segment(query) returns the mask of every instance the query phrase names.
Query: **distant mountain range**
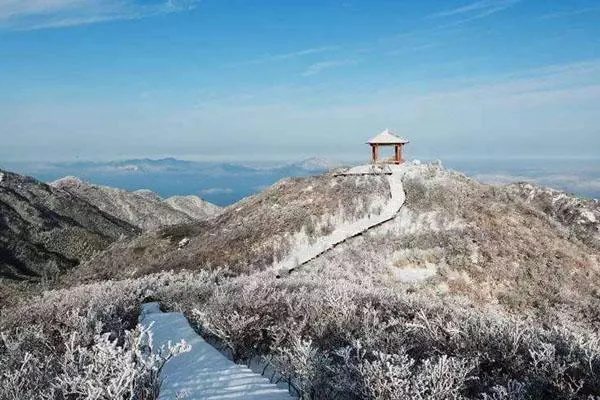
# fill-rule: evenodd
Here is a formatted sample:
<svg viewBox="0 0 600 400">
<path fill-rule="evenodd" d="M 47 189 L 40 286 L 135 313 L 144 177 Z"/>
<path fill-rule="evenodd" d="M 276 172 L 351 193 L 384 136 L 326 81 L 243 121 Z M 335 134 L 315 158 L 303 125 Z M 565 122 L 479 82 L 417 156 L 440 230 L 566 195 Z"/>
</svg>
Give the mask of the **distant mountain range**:
<svg viewBox="0 0 600 400">
<path fill-rule="evenodd" d="M 307 176 L 323 173 L 331 167 L 327 160 L 314 158 L 287 164 L 272 164 L 264 166 L 227 163 L 186 161 L 173 158 L 154 159 L 138 159 L 104 162 L 93 162 L 87 161 L 63 163 L 48 163 L 24 164 L 15 169 L 22 173 L 32 176 L 47 183 L 66 176 L 75 176 L 95 184 L 121 188 L 130 191 L 149 189 L 164 198 L 179 195 L 197 195 L 212 203 L 222 206 L 229 205 L 245 197 L 258 192 L 285 177 Z"/>
<path fill-rule="evenodd" d="M 95 206 L 104 212 L 129 223 L 143 230 L 150 230 L 176 224 L 191 223 L 197 220 L 204 220 L 212 218 L 220 212 L 220 208 L 196 196 L 174 196 L 164 200 L 152 191 L 146 190 L 141 190 L 130 192 L 121 189 L 104 186 L 94 185 L 75 177 L 65 177 L 51 183 L 51 186 L 66 191 L 74 196 L 82 199 Z"/>
</svg>

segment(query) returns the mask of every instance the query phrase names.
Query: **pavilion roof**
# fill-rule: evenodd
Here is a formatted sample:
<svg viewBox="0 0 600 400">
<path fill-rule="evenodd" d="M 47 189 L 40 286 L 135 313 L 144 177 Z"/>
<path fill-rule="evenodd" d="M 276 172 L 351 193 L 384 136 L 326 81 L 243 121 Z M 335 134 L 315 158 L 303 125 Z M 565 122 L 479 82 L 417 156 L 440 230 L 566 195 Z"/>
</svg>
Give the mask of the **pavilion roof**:
<svg viewBox="0 0 600 400">
<path fill-rule="evenodd" d="M 405 144 L 410 142 L 403 138 L 398 136 L 392 132 L 388 128 L 382 132 L 368 141 L 367 144 Z"/>
</svg>

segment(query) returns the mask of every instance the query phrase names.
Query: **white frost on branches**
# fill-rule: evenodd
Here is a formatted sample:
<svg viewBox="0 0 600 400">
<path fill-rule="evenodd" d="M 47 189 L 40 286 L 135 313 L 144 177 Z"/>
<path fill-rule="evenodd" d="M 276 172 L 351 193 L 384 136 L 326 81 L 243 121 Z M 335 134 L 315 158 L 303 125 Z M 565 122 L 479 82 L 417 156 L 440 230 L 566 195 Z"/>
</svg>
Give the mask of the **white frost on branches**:
<svg viewBox="0 0 600 400">
<path fill-rule="evenodd" d="M 371 207 L 372 211 L 365 217 L 349 221 L 345 218 L 343 210 L 331 217 L 328 223 L 333 225 L 330 234 L 313 239 L 303 231 L 294 235 L 291 241 L 294 245 L 287 257 L 274 265 L 274 271 L 288 271 L 318 256 L 347 239 L 362 233 L 373 227 L 391 219 L 399 212 L 405 202 L 405 194 L 402 183 L 402 166 L 390 166 L 388 170 L 392 174 L 385 177 L 389 180 L 390 198 L 383 198 L 378 202 L 372 202 Z M 371 166 L 353 167 L 353 174 L 367 173 L 360 168 L 365 167 L 367 172 Z"/>
</svg>

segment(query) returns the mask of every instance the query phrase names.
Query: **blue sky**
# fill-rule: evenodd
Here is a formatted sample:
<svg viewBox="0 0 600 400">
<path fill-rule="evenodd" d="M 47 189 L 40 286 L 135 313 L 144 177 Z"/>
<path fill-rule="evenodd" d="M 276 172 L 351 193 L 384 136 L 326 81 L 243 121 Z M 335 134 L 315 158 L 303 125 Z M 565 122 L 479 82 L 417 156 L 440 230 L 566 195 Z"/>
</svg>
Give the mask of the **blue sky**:
<svg viewBox="0 0 600 400">
<path fill-rule="evenodd" d="M 600 157 L 600 3 L 596 0 L 509 0 L 389 1 L 153 0 L 0 0 L 0 160 L 33 160 L 111 159 L 170 156 L 194 159 L 297 159 L 311 155 L 339 158 L 369 157 L 364 141 L 387 127 L 411 139 L 408 156 L 441 158 L 460 157 Z"/>
</svg>

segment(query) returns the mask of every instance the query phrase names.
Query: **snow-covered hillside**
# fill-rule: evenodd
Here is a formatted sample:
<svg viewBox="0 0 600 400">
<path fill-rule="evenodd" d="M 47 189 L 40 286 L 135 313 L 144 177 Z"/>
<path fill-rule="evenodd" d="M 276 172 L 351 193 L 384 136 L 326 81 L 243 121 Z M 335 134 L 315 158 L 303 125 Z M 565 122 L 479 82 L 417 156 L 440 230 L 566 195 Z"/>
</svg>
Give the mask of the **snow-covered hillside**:
<svg viewBox="0 0 600 400">
<path fill-rule="evenodd" d="M 274 263 L 274 268 L 279 271 L 290 271 L 321 255 L 335 246 L 345 241 L 393 218 L 400 210 L 404 203 L 405 197 L 401 179 L 403 170 L 403 166 L 387 165 L 384 174 L 381 169 L 371 165 L 367 165 L 352 168 L 339 175 L 343 177 L 349 177 L 367 178 L 374 175 L 387 180 L 389 187 L 389 196 L 376 198 L 368 206 L 368 212 L 360 218 L 350 218 L 346 216 L 347 211 L 342 207 L 332 214 L 327 215 L 315 225 L 317 231 L 328 232 L 316 238 L 304 231 L 296 232 L 290 239 L 292 246 L 283 259 Z"/>
<path fill-rule="evenodd" d="M 197 220 L 207 220 L 216 217 L 222 210 L 222 208 L 211 203 L 197 196 L 190 195 L 186 196 L 173 196 L 163 200 L 174 209 L 180 211 Z"/>
<path fill-rule="evenodd" d="M 522 198 L 527 202 L 546 214 L 555 221 L 571 232 L 581 240 L 589 244 L 593 245 L 600 250 L 600 201 L 596 199 L 584 199 L 562 191 L 554 189 L 541 187 L 527 183 L 508 184 L 507 188 L 510 192 Z"/>
<path fill-rule="evenodd" d="M 134 192 L 130 192 L 120 189 L 104 186 L 94 185 L 75 177 L 66 177 L 50 183 L 51 185 L 66 191 L 88 202 L 103 211 L 115 217 L 128 222 L 144 230 L 151 230 L 166 226 L 188 223 L 213 217 L 219 211 L 218 207 L 194 196 L 182 198 L 172 198 L 164 201 L 156 194 L 147 190 L 141 190 Z"/>
<path fill-rule="evenodd" d="M 518 196 L 509 188 L 483 184 L 436 164 L 405 163 L 384 174 L 372 174 L 365 167 L 307 178 L 285 179 L 257 195 L 243 200 L 227 208 L 217 217 L 201 224 L 182 225 L 144 234 L 131 240 L 113 244 L 108 250 L 78 270 L 78 279 L 99 279 L 169 270 L 226 268 L 235 274 L 263 271 L 281 275 L 284 270 L 332 277 L 342 276 L 365 283 L 371 280 L 387 280 L 399 285 L 416 286 L 439 293 L 458 294 L 493 303 L 503 302 L 518 307 L 573 290 L 571 298 L 587 298 L 596 288 L 588 276 L 600 273 L 600 258 L 595 247 L 581 235 L 569 235 L 569 230 L 548 216 L 538 204 Z M 596 230 L 590 214 L 583 212 L 577 219 L 587 218 L 580 226 Z M 185 238 L 186 246 L 178 245 Z M 542 285 L 530 276 L 537 276 Z"/>
<path fill-rule="evenodd" d="M 82 273 L 94 275 L 99 272 L 104 276 L 112 271 L 121 274 L 127 271 L 137 274 L 166 269 L 194 269 L 202 266 L 227 267 L 237 271 L 274 270 L 281 267 L 294 268 L 294 264 L 304 262 L 339 241 L 389 217 L 398 210 L 402 200 L 401 182 L 386 175 L 349 175 L 345 176 L 327 174 L 313 177 L 284 179 L 256 196 L 249 197 L 227 208 L 218 216 L 201 224 L 187 224 L 146 233 L 135 240 L 118 244 L 86 266 Z M 186 247 L 180 248 L 177 244 L 184 238 L 188 239 Z"/>
</svg>

